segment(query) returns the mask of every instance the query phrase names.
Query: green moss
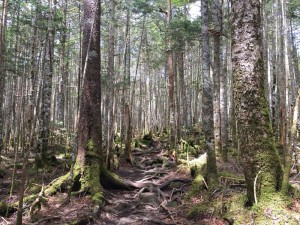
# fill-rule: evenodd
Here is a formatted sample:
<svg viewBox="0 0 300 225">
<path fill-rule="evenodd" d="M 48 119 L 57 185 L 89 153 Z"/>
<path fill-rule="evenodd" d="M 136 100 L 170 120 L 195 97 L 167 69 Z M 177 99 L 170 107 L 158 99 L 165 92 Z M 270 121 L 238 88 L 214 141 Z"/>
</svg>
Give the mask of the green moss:
<svg viewBox="0 0 300 225">
<path fill-rule="evenodd" d="M 227 220 L 234 221 L 234 224 L 250 224 L 250 223 L 258 225 L 273 224 L 299 224 L 299 220 L 300 218 L 297 212 L 295 212 L 288 210 L 288 207 L 291 203 L 291 199 L 285 196 L 280 193 L 270 193 L 262 195 L 259 203 L 250 208 L 245 208 L 245 204 L 247 200 L 246 196 L 242 193 L 238 194 L 236 193 L 225 200 L 223 208 L 227 210 L 223 216 Z"/>
<path fill-rule="evenodd" d="M 103 201 L 103 192 L 101 191 L 102 192 L 95 193 L 92 197 L 92 201 L 97 205 L 102 205 Z"/>
<path fill-rule="evenodd" d="M 246 196 L 242 193 L 235 193 L 234 195 L 223 200 L 224 203 L 223 208 L 224 215 L 222 216 L 227 219 L 226 220 L 235 222 L 233 223 L 235 224 L 248 224 L 251 220 L 251 211 L 249 208 L 245 208 L 245 204 L 247 200 Z"/>
<path fill-rule="evenodd" d="M 213 212 L 214 210 L 214 209 L 209 202 L 202 202 L 202 203 L 194 205 L 195 206 L 191 207 L 187 214 L 188 219 L 189 218 L 192 218 L 197 217 L 202 215 L 200 214 L 208 214 Z"/>
<path fill-rule="evenodd" d="M 5 216 L 8 208 L 7 204 L 4 202 L 0 202 L 0 214 L 1 216 Z"/>
<path fill-rule="evenodd" d="M 42 187 L 41 186 L 36 184 L 32 184 L 28 189 L 28 192 L 32 194 L 38 194 L 41 190 Z"/>
<path fill-rule="evenodd" d="M 31 194 L 33 195 L 29 195 L 25 197 L 24 196 L 23 202 L 26 203 L 30 203 L 34 201 L 37 197 L 37 194 Z M 19 203 L 16 203 L 16 207 L 17 205 Z"/>
<path fill-rule="evenodd" d="M 45 191 L 46 196 L 50 196 L 56 194 L 58 191 L 65 190 L 67 189 L 66 184 L 68 180 L 70 175 L 69 174 L 69 173 L 66 174 L 60 177 L 53 181 L 51 185 L 49 185 L 49 186 Z"/>
<path fill-rule="evenodd" d="M 79 165 L 76 161 L 74 168 L 74 173 L 73 180 L 77 179 L 79 184 L 78 185 L 80 190 L 74 193 L 86 192 L 90 194 L 91 194 L 93 202 L 97 205 L 98 205 L 102 204 L 103 198 L 103 191 L 102 187 L 100 183 L 100 178 L 101 168 L 100 164 L 97 159 L 96 161 L 94 156 L 93 157 L 85 162 L 88 164 L 83 167 L 79 166 Z"/>
<path fill-rule="evenodd" d="M 186 194 L 185 198 L 187 199 L 191 199 L 193 197 L 198 196 L 201 192 L 202 191 L 204 190 L 205 186 L 205 181 L 203 176 L 199 173 L 197 175 L 196 173 L 195 179 L 193 181 L 191 186 L 189 190 Z"/>
<path fill-rule="evenodd" d="M 88 151 L 94 151 L 95 147 L 95 145 L 92 139 L 89 139 L 87 143 L 86 147 Z"/>
</svg>

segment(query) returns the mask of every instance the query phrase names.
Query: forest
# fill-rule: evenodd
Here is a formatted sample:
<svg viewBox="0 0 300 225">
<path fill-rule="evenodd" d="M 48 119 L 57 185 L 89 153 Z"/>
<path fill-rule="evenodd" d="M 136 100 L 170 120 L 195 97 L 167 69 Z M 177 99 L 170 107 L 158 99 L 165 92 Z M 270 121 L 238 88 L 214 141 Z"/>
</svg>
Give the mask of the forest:
<svg viewBox="0 0 300 225">
<path fill-rule="evenodd" d="M 90 224 L 113 225 L 269 225 L 300 225 L 300 0 L 81 0 L 0 0 L 0 225 L 86 225 Z"/>
</svg>

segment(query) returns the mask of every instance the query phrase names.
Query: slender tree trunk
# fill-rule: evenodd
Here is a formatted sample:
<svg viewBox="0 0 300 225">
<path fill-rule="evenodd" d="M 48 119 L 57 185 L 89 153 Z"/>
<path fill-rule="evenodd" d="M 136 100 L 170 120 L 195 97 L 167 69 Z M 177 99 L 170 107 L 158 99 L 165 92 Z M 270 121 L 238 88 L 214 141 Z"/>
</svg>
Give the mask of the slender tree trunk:
<svg viewBox="0 0 300 225">
<path fill-rule="evenodd" d="M 58 113 L 57 120 L 61 122 L 63 127 L 66 127 L 66 122 L 65 118 L 67 101 L 67 92 L 68 78 L 68 74 L 67 61 L 68 61 L 66 52 L 67 38 L 67 16 L 68 4 L 68 0 L 64 0 L 63 11 L 63 30 L 61 36 L 61 57 L 60 61 L 61 61 L 60 65 L 60 69 L 61 77 L 59 83 L 59 88 L 57 104 L 57 109 Z"/>
<path fill-rule="evenodd" d="M 206 178 L 208 182 L 209 188 L 213 188 L 213 187 L 217 182 L 217 171 L 215 151 L 213 141 L 214 137 L 213 106 L 213 83 L 210 74 L 210 63 L 209 36 L 208 29 L 209 21 L 208 0 L 201 0 L 201 10 L 202 20 L 201 35 L 202 51 L 201 51 L 203 83 L 202 95 L 202 122 L 203 132 L 205 136 L 206 146 L 208 157 L 208 162 Z"/>
<path fill-rule="evenodd" d="M 222 157 L 224 161 L 228 161 L 228 124 L 229 126 L 228 119 L 228 98 L 229 100 L 228 93 L 228 69 L 227 69 L 229 65 L 228 62 L 228 58 L 230 58 L 230 54 L 228 54 L 230 51 L 230 38 L 226 36 L 225 42 L 224 59 L 224 63 L 222 72 L 220 74 L 220 108 L 221 130 L 221 141 Z M 227 22 L 224 30 L 227 31 L 227 35 L 229 36 L 229 23 Z M 229 6 L 223 6 L 223 11 L 227 10 L 227 16 L 229 16 Z"/>
<path fill-rule="evenodd" d="M 107 157 L 111 154 L 113 147 L 114 124 L 114 112 L 115 92 L 114 88 L 115 72 L 115 64 L 114 60 L 115 48 L 115 0 L 111 0 L 109 3 L 109 11 L 110 19 L 109 17 L 110 22 L 109 26 L 108 55 L 108 78 L 106 92 L 107 90 L 105 103 L 106 107 L 106 129 L 105 127 L 106 133 L 105 132 L 106 137 L 105 140 L 106 138 Z"/>
<path fill-rule="evenodd" d="M 174 149 L 176 144 L 175 141 L 175 113 L 174 92 L 174 69 L 173 60 L 172 39 L 170 35 L 171 34 L 168 34 L 167 41 L 167 47 L 168 45 L 167 54 L 167 65 L 169 80 L 169 84 L 168 82 L 169 88 L 169 103 L 168 101 L 169 107 L 168 105 L 169 111 L 169 118 L 170 138 L 170 145 L 171 149 Z M 167 23 L 169 27 L 169 32 L 170 30 L 171 23 L 172 17 L 172 7 L 171 0 L 167 0 Z"/>
<path fill-rule="evenodd" d="M 283 148 L 284 152 L 283 153 L 284 170 L 283 179 L 282 190 L 286 195 L 288 192 L 288 182 L 291 168 L 292 164 L 292 157 L 293 151 L 292 146 L 296 143 L 292 143 L 291 137 L 295 141 L 296 133 L 296 122 L 298 115 L 297 109 L 298 108 L 294 107 L 294 119 L 291 115 L 291 103 L 293 100 L 293 94 L 295 85 L 291 88 L 291 79 L 289 59 L 290 54 L 289 50 L 288 31 L 288 27 L 286 11 L 286 1 L 282 0 L 281 1 L 282 20 L 283 32 L 284 62 L 284 79 L 283 85 L 285 97 L 283 98 L 285 101 L 285 118 L 284 125 L 285 129 L 283 134 L 281 135 L 280 144 Z M 298 102 L 299 101 L 299 97 L 297 97 Z M 290 123 L 292 118 L 292 124 Z"/>
<path fill-rule="evenodd" d="M 214 105 L 214 135 L 215 151 L 220 153 L 223 157 L 223 153 L 220 136 L 221 138 L 221 124 L 222 122 L 220 116 L 220 86 L 221 64 L 220 58 L 221 42 L 221 34 L 222 30 L 221 27 L 222 21 L 222 17 L 221 13 L 222 7 L 220 3 L 220 0 L 216 0 L 212 2 L 212 10 L 214 27 L 213 38 L 213 47 L 214 51 L 213 58 L 213 71 L 214 79 L 213 77 Z"/>
<path fill-rule="evenodd" d="M 4 134 L 4 117 L 3 113 L 4 97 L 5 90 L 6 64 L 6 34 L 7 14 L 9 0 L 3 0 L 2 10 L 2 14 L 0 28 L 0 164 L 1 162 L 1 153 L 4 146 L 4 140 L 3 142 Z"/>
</svg>

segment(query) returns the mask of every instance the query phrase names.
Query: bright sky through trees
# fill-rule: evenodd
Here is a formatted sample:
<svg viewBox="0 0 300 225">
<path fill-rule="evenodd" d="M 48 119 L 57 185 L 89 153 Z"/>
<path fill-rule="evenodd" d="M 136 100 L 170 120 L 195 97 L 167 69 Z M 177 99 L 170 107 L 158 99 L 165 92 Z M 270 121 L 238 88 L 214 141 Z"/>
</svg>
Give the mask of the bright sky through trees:
<svg viewBox="0 0 300 225">
<path fill-rule="evenodd" d="M 189 12 L 192 20 L 193 18 L 193 20 L 200 16 L 200 9 L 201 1 L 196 1 L 196 2 L 189 5 Z"/>
</svg>

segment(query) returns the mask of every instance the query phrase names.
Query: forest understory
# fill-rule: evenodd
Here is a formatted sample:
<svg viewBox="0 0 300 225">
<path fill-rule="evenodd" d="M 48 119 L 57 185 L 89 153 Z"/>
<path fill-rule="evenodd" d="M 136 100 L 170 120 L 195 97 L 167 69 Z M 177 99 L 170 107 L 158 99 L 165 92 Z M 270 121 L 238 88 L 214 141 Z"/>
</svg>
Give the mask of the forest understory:
<svg viewBox="0 0 300 225">
<path fill-rule="evenodd" d="M 23 224 L 33 225 L 54 224 L 76 225 L 93 224 L 124 224 L 134 224 L 139 225 L 146 224 L 171 225 L 180 224 L 184 225 L 195 224 L 300 224 L 300 194 L 295 188 L 300 187 L 300 177 L 293 168 L 290 181 L 294 189 L 294 195 L 298 193 L 298 196 L 285 197 L 279 194 L 250 208 L 245 207 L 246 198 L 245 196 L 246 190 L 241 164 L 229 156 L 228 162 L 217 161 L 219 172 L 219 186 L 211 192 L 204 178 L 206 163 L 206 153 L 197 145 L 193 147 L 186 145 L 186 151 L 179 155 L 178 162 L 168 150 L 168 140 L 157 137 L 150 141 L 141 139 L 138 147 L 134 148 L 132 152 L 136 165 L 132 166 L 129 162 L 120 162 L 115 173 L 132 185 L 130 189 L 116 189 L 110 184 L 104 184 L 104 202 L 99 211 L 94 208 L 91 196 L 86 193 L 82 193 L 78 196 L 71 196 L 68 202 L 67 189 L 63 185 L 60 191 L 51 196 L 45 196 L 45 190 L 50 187 L 52 181 L 67 173 L 70 169 L 71 162 L 70 157 L 65 157 L 64 153 L 53 155 L 51 163 L 46 167 L 37 171 L 32 157 L 29 164 L 28 184 L 25 194 L 23 210 Z M 16 217 L 18 196 L 22 171 L 22 162 L 15 163 L 17 170 L 13 192 L 10 196 L 12 182 L 11 182 L 14 165 L 14 155 L 9 154 L 2 156 L 0 192 L 0 225 L 14 224 Z"/>
</svg>

